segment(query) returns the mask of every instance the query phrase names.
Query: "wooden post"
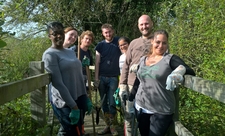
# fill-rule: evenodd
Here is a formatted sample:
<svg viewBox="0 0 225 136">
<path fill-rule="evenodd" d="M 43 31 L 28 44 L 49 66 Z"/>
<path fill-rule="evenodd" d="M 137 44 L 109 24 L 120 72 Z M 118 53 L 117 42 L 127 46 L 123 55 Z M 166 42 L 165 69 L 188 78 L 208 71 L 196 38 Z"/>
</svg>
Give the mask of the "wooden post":
<svg viewBox="0 0 225 136">
<path fill-rule="evenodd" d="M 177 136 L 175 132 L 175 122 L 179 120 L 179 88 L 176 88 L 174 91 L 174 93 L 176 104 L 175 112 L 173 116 L 173 122 L 170 127 L 169 130 L 169 136 Z"/>
<path fill-rule="evenodd" d="M 91 76 L 89 66 L 86 66 L 86 71 L 88 82 L 89 96 L 89 97 L 92 102 L 92 96 L 91 91 L 94 91 L 92 90 L 91 81 Z M 92 110 L 91 115 L 92 113 L 92 118 L 93 130 L 94 136 L 96 136 L 95 124 L 94 119 L 94 114 Z"/>
<path fill-rule="evenodd" d="M 30 96 L 31 106 L 31 115 L 32 119 L 33 119 L 40 123 L 39 124 L 43 126 L 46 125 L 46 88 L 45 86 L 39 89 L 34 90 L 36 91 L 31 92 Z M 43 73 L 44 73 L 44 62 L 38 61 L 33 61 L 29 63 L 30 73 L 29 71 L 29 76 L 32 76 L 37 75 Z"/>
<path fill-rule="evenodd" d="M 77 57 L 80 61 L 80 46 L 81 42 L 80 39 L 81 41 L 80 36 L 78 36 L 78 40 L 77 53 Z"/>
</svg>

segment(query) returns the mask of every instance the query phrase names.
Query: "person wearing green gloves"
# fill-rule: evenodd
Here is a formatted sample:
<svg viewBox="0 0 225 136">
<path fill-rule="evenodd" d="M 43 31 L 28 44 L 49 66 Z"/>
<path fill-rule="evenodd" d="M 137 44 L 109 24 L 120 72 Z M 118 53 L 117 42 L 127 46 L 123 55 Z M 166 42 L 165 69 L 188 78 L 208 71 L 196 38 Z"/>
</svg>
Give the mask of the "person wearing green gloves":
<svg viewBox="0 0 225 136">
<path fill-rule="evenodd" d="M 51 47 L 48 48 L 43 54 L 42 59 L 44 62 L 45 68 L 48 73 L 50 73 L 51 77 L 52 84 L 51 91 L 49 94 L 51 98 L 51 103 L 54 113 L 60 122 L 61 126 L 58 132 L 58 136 L 78 136 L 79 132 L 82 136 L 83 135 L 81 132 L 82 128 L 83 116 L 86 112 L 91 113 L 92 108 L 92 104 L 87 95 L 85 84 L 83 78 L 82 67 L 82 63 L 78 60 L 73 51 L 62 47 L 65 39 L 64 29 L 63 25 L 59 22 L 53 22 L 49 24 L 48 23 L 47 28 L 48 36 L 52 43 Z"/>
<path fill-rule="evenodd" d="M 82 33 L 80 36 L 80 50 L 79 59 L 81 60 L 83 67 L 83 71 L 84 79 L 86 86 L 88 86 L 87 83 L 87 77 L 86 68 L 85 66 L 93 65 L 93 56 L 91 50 L 89 49 L 92 44 L 92 43 L 94 40 L 94 35 L 92 31 L 88 30 L 83 32 Z M 88 63 L 90 64 L 83 64 L 83 63 L 87 63 L 87 62 L 85 59 L 84 62 L 83 61 L 84 58 L 89 60 Z"/>
</svg>

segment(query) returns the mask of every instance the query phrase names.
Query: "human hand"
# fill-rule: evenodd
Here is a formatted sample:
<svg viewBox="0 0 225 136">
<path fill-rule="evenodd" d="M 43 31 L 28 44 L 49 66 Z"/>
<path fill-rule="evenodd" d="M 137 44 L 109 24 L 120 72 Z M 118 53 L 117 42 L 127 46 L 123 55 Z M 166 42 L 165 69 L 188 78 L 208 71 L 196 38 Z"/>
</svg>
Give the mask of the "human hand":
<svg viewBox="0 0 225 136">
<path fill-rule="evenodd" d="M 73 125 L 77 124 L 80 118 L 80 110 L 78 109 L 72 109 L 69 115 L 69 117 L 71 120 L 71 125 Z"/>
<path fill-rule="evenodd" d="M 126 111 L 130 113 L 131 115 L 131 113 L 135 113 L 134 105 L 134 101 L 129 101 L 128 99 L 127 104 L 126 109 L 127 107 Z"/>
<path fill-rule="evenodd" d="M 137 73 L 138 67 L 140 65 L 136 64 L 134 64 L 130 67 L 129 71 L 130 73 L 134 72 L 132 73 Z"/>
<path fill-rule="evenodd" d="M 118 89 L 115 91 L 113 96 L 115 100 L 116 105 L 120 107 L 121 106 L 121 102 L 119 94 L 120 90 L 120 88 L 116 88 Z"/>
<path fill-rule="evenodd" d="M 87 100 L 87 105 L 88 109 L 86 114 L 89 115 L 90 115 L 90 114 L 92 111 L 93 106 L 91 101 L 88 97 Z"/>
<path fill-rule="evenodd" d="M 84 57 L 82 61 L 82 66 L 85 67 L 90 65 L 90 59 L 85 56 Z"/>
<path fill-rule="evenodd" d="M 185 75 L 186 69 L 183 65 L 180 65 L 173 71 L 172 72 L 167 78 L 166 83 L 166 89 L 172 91 L 177 87 L 179 83 L 182 83 L 184 79 L 183 77 L 184 73 Z"/>
<path fill-rule="evenodd" d="M 126 101 L 128 98 L 128 86 L 125 84 L 120 84 L 120 89 L 119 94 L 120 98 L 123 103 L 126 103 Z"/>
<path fill-rule="evenodd" d="M 93 84 L 95 89 L 97 89 L 99 85 L 100 81 L 101 80 L 95 80 Z"/>
</svg>

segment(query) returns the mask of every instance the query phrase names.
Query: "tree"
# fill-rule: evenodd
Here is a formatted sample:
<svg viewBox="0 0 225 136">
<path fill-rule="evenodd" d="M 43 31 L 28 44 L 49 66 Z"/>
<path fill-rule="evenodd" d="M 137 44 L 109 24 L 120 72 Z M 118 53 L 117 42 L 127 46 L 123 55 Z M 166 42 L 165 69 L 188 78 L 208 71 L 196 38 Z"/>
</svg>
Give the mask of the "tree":
<svg viewBox="0 0 225 136">
<path fill-rule="evenodd" d="M 47 0 L 37 0 L 33 1 L 25 0 L 12 0 L 9 2 L 7 2 L 5 8 L 4 6 L 4 11 L 7 11 L 5 17 L 10 17 L 11 19 L 8 23 L 15 25 L 19 24 L 23 24 L 31 22 L 37 22 L 42 29 L 45 28 L 45 25 L 52 21 L 58 21 L 62 22 L 66 26 L 72 26 L 77 27 L 79 31 L 83 31 L 88 29 L 93 31 L 96 35 L 96 39 L 102 39 L 100 31 L 100 26 L 104 23 L 110 23 L 115 27 L 117 35 L 122 35 L 130 37 L 132 39 L 140 35 L 137 26 L 137 21 L 138 17 L 142 14 L 150 14 L 154 9 L 155 5 L 161 1 L 159 0 L 105 0 Z"/>
<path fill-rule="evenodd" d="M 1 31 L 3 30 L 2 27 L 2 26 L 4 23 L 4 15 L 3 17 L 4 13 L 5 12 L 0 11 L 0 48 L 1 48 L 7 45 L 5 41 L 2 40 L 3 35 L 7 33 L 5 32 Z M 2 1 L 0 1 L 0 8 L 2 5 Z"/>
</svg>

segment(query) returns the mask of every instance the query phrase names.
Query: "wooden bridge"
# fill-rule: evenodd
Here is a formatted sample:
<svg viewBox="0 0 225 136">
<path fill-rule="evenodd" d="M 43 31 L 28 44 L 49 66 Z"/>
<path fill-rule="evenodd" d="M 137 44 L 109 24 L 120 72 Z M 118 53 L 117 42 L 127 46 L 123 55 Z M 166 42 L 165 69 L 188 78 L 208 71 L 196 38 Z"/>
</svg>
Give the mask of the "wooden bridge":
<svg viewBox="0 0 225 136">
<path fill-rule="evenodd" d="M 36 120 L 40 125 L 44 126 L 48 123 L 49 129 L 45 133 L 46 136 L 56 135 L 52 131 L 54 126 L 58 125 L 58 123 L 54 121 L 54 117 L 51 109 L 46 106 L 48 102 L 47 95 L 46 86 L 50 83 L 51 79 L 50 74 L 44 72 L 44 63 L 40 61 L 36 61 L 34 62 L 30 62 L 30 77 L 14 82 L 9 83 L 0 85 L 0 94 L 1 98 L 0 101 L 0 105 L 4 105 L 4 104 L 22 96 L 26 94 L 30 93 L 31 111 L 32 119 Z M 183 86 L 192 90 L 203 94 L 219 101 L 225 104 L 225 84 L 219 83 L 212 81 L 206 80 L 199 77 L 189 76 L 191 75 L 185 75 L 185 80 Z M 176 112 L 174 115 L 174 123 L 171 127 L 170 131 L 170 135 L 187 136 L 193 136 L 193 134 L 183 126 L 179 120 L 179 113 L 178 115 L 179 107 L 179 90 L 175 90 L 174 93 L 177 100 L 176 107 Z M 104 124 L 101 118 L 99 125 L 94 124 L 95 132 L 93 129 L 92 116 L 85 116 L 85 131 L 91 135 L 95 136 L 97 131 L 103 129 Z M 123 127 L 117 125 L 117 129 L 119 133 L 119 136 L 123 136 Z M 0 135 L 1 136 L 1 131 Z"/>
</svg>

